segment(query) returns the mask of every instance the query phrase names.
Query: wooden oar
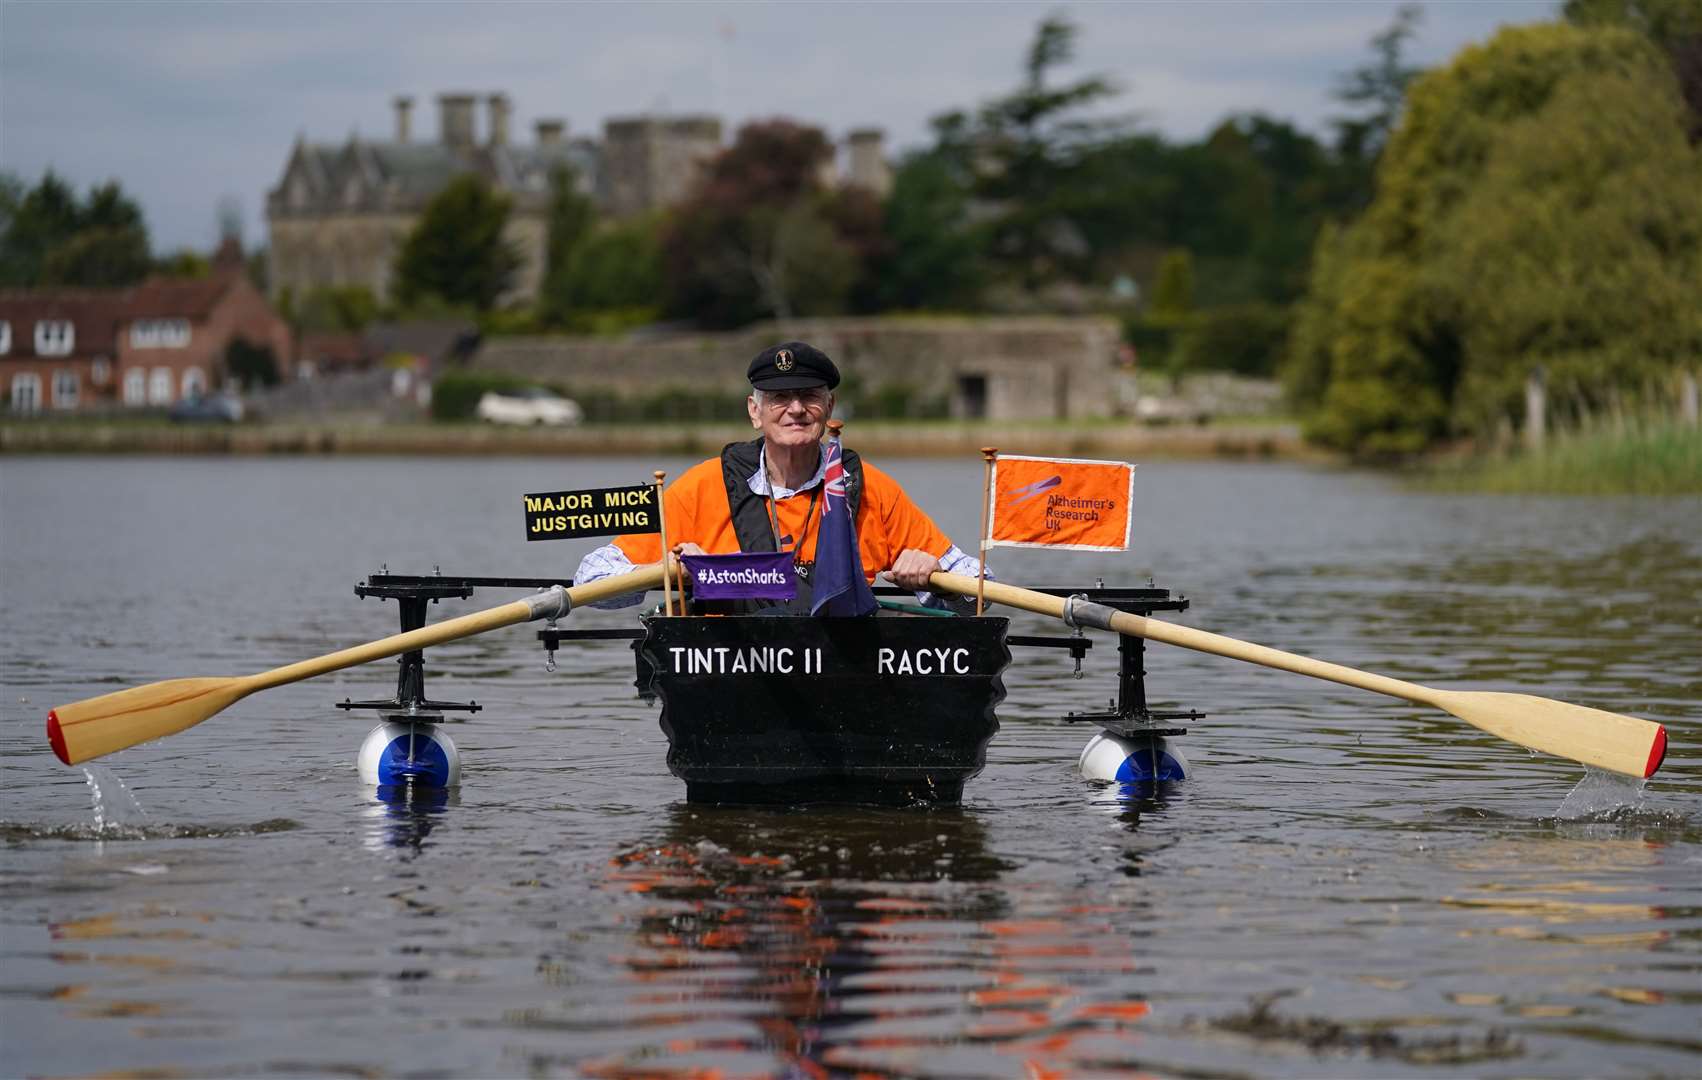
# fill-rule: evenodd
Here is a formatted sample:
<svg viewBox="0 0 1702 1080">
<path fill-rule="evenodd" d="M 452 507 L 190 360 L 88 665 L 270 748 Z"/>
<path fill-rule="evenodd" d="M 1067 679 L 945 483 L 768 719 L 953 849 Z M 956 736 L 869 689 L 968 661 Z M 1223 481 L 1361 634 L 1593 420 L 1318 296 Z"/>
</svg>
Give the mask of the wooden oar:
<svg viewBox="0 0 1702 1080">
<path fill-rule="evenodd" d="M 1646 720 L 1524 694 L 1440 690 L 1113 609 L 1100 604 L 1076 601 L 990 581 L 985 583 L 986 599 L 1070 622 L 1113 631 L 1326 680 L 1437 707 L 1486 732 L 1527 747 L 1630 776 L 1648 778 L 1659 768 L 1665 756 L 1667 740 L 1664 726 Z M 935 588 L 968 597 L 976 595 L 977 579 L 937 571 L 930 580 Z"/>
<path fill-rule="evenodd" d="M 564 616 L 574 606 L 655 587 L 663 580 L 661 564 L 567 589 L 559 586 L 527 598 L 246 677 L 201 677 L 169 680 L 59 706 L 48 713 L 47 734 L 55 754 L 68 766 L 151 740 L 175 734 L 197 724 L 252 693 L 399 654 L 441 644 L 534 619 Z"/>
</svg>

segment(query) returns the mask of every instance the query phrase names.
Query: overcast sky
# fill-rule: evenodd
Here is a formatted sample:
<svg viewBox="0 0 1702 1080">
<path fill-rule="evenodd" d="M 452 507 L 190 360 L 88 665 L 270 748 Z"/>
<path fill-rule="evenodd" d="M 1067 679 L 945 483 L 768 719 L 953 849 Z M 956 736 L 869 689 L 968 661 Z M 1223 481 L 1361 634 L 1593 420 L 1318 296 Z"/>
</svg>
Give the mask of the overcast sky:
<svg viewBox="0 0 1702 1080">
<path fill-rule="evenodd" d="M 926 142 L 928 117 L 1002 93 L 1014 84 L 1036 24 L 1050 11 L 1064 11 L 1082 28 L 1072 75 L 1107 73 L 1124 89 L 1116 105 L 1173 138 L 1195 139 L 1228 113 L 1259 110 L 1321 133 L 1337 109 L 1329 94 L 1338 74 L 1370 59 L 1369 38 L 1391 23 L 1397 4 L 1383 0 L 1149 3 L 536 3 L 101 2 L 0 0 L 0 166 L 33 184 L 49 166 L 80 188 L 113 177 L 143 205 L 156 251 L 212 246 L 219 199 L 234 196 L 245 211 L 249 246 L 264 242 L 264 192 L 276 183 L 295 137 L 340 144 L 351 133 L 389 139 L 396 94 L 415 95 L 414 137 L 435 138 L 437 92 L 508 92 L 514 106 L 513 139 L 530 141 L 533 119 L 560 116 L 576 133 L 599 132 L 606 117 L 646 112 L 714 111 L 729 123 L 781 114 L 820 125 L 837 139 L 856 126 L 884 127 L 894 153 Z M 1436 64 L 1503 25 L 1553 18 L 1554 0 L 1429 0 L 1411 55 L 1417 63 Z"/>
</svg>

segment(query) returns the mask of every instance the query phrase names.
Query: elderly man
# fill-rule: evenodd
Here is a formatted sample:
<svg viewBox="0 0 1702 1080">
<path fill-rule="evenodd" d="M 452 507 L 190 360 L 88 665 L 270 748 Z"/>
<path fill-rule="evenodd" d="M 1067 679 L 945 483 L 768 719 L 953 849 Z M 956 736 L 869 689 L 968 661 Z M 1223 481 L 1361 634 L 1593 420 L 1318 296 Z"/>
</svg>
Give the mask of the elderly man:
<svg viewBox="0 0 1702 1080">
<path fill-rule="evenodd" d="M 747 401 L 747 416 L 761 438 L 727 445 L 718 457 L 693 466 L 666 489 L 663 510 L 675 554 L 718 554 L 745 551 L 792 551 L 799 581 L 799 597 L 786 608 L 808 613 L 826 463 L 821 444 L 841 376 L 828 355 L 805 343 L 792 341 L 766 349 L 751 362 L 747 373 L 753 389 Z M 879 571 L 898 586 L 926 591 L 931 573 L 940 570 L 972 576 L 979 572 L 979 561 L 954 545 L 888 475 L 844 449 L 842 456 L 865 578 L 872 582 Z M 581 584 L 661 561 L 661 542 L 656 534 L 624 535 L 584 556 L 574 577 Z M 639 595 L 608 601 L 605 606 L 624 606 L 639 602 Z M 927 593 L 923 602 L 939 605 L 944 599 Z"/>
</svg>

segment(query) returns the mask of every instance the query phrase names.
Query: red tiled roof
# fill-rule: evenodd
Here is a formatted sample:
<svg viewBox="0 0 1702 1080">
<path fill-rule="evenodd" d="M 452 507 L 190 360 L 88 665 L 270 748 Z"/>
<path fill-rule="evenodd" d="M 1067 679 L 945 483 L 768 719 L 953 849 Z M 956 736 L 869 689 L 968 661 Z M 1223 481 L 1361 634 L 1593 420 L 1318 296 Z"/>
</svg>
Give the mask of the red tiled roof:
<svg viewBox="0 0 1702 1080">
<path fill-rule="evenodd" d="M 122 289 L 95 289 L 53 288 L 49 289 L 0 289 L 0 319 L 9 323 L 11 342 L 7 357 L 35 357 L 34 330 L 36 322 L 46 320 L 70 320 L 75 328 L 73 358 L 114 354 L 118 325 L 125 317 L 131 291 Z"/>
<path fill-rule="evenodd" d="M 225 271 L 202 279 L 151 278 L 130 290 L 130 302 L 125 312 L 126 318 L 154 318 L 177 317 L 196 319 L 204 318 L 235 283 L 237 275 Z"/>
</svg>

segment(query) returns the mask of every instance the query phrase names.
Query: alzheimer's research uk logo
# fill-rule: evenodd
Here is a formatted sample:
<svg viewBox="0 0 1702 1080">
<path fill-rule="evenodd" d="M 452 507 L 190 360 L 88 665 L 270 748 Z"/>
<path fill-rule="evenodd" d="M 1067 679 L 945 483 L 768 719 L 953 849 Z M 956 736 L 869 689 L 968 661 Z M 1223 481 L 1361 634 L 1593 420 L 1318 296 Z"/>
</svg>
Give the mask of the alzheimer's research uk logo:
<svg viewBox="0 0 1702 1080">
<path fill-rule="evenodd" d="M 1020 487 L 1012 489 L 1011 494 L 1019 497 L 1012 499 L 1010 505 L 1020 504 L 1060 485 L 1062 481 L 1061 475 L 1054 475 L 1046 479 Z"/>
<path fill-rule="evenodd" d="M 694 583 L 693 590 L 695 598 L 703 600 L 758 599 L 791 600 L 797 595 L 792 552 L 770 553 L 740 553 L 717 555 L 685 555 L 682 560 Z"/>
</svg>

